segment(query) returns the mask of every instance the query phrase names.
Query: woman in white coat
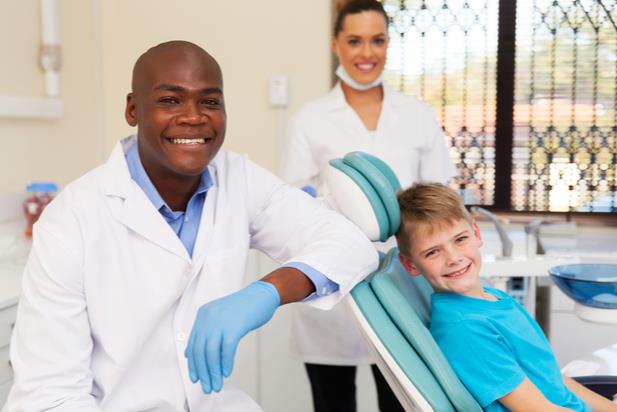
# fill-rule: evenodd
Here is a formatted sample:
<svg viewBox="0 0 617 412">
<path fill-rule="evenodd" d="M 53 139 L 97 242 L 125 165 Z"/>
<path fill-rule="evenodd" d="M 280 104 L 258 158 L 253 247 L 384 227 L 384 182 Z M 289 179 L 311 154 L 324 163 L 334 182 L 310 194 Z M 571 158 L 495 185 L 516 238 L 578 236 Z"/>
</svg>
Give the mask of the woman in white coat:
<svg viewBox="0 0 617 412">
<path fill-rule="evenodd" d="M 315 188 L 318 195 L 328 195 L 322 174 L 331 159 L 341 157 L 352 151 L 364 151 L 377 156 L 389 164 L 404 188 L 416 181 L 431 181 L 446 182 L 455 174 L 441 129 L 431 108 L 417 99 L 394 91 L 383 84 L 382 77 L 388 43 L 388 19 L 381 3 L 374 0 L 352 0 L 339 5 L 331 47 L 341 63 L 336 73 L 341 81 L 325 96 L 305 104 L 291 120 L 288 135 L 283 150 L 281 172 L 283 179 L 296 186 Z M 316 412 L 337 411 L 355 411 L 355 365 L 374 363 L 368 353 L 363 340 L 344 305 L 340 305 L 327 312 L 298 307 L 292 325 L 292 355 L 305 362 L 312 388 Z M 402 410 L 376 368 L 373 366 L 381 411 Z"/>
</svg>

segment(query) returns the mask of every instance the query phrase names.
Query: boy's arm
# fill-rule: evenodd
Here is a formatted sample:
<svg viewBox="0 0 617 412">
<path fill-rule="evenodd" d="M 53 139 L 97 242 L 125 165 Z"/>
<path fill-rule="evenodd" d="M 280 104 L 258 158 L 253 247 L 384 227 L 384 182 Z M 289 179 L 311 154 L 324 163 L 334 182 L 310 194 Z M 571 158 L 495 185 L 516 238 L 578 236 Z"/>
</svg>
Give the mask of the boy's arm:
<svg viewBox="0 0 617 412">
<path fill-rule="evenodd" d="M 593 412 L 617 412 L 617 404 L 616 404 L 594 392 L 569 377 L 563 376 L 563 380 L 567 387 L 586 403 Z"/>
<path fill-rule="evenodd" d="M 504 406 L 513 412 L 541 411 L 546 412 L 570 411 L 571 410 L 551 403 L 533 383 L 526 377 L 521 384 L 508 394 L 498 400 Z"/>
</svg>

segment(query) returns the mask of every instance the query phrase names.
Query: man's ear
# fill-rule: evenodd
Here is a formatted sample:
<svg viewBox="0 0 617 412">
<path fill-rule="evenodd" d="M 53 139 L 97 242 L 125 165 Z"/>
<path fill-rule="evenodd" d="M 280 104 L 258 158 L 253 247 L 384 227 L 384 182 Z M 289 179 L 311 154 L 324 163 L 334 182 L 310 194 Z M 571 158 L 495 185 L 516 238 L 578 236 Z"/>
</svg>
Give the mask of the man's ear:
<svg viewBox="0 0 617 412">
<path fill-rule="evenodd" d="M 475 219 L 472 218 L 472 227 L 474 236 L 479 242 L 479 247 L 483 245 L 483 241 L 482 239 L 480 230 Z"/>
<path fill-rule="evenodd" d="M 137 118 L 135 113 L 136 107 L 135 102 L 135 98 L 132 92 L 127 94 L 126 101 L 125 114 L 125 118 L 128 124 L 134 128 L 137 124 Z"/>
<path fill-rule="evenodd" d="M 421 273 L 416 266 L 415 266 L 410 258 L 402 253 L 399 253 L 399 260 L 401 264 L 406 271 L 413 276 L 417 276 L 421 274 Z"/>
</svg>

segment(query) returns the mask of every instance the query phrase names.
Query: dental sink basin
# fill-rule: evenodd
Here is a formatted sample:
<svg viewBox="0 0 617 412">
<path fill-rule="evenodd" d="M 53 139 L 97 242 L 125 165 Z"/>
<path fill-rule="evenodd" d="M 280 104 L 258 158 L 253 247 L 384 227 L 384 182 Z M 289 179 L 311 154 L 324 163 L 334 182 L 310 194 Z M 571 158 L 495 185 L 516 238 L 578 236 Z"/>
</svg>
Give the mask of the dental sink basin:
<svg viewBox="0 0 617 412">
<path fill-rule="evenodd" d="M 617 264 L 605 264 L 581 263 L 556 266 L 550 269 L 549 273 L 553 281 L 561 291 L 576 302 L 575 311 L 582 319 L 594 322 L 617 324 Z"/>
</svg>

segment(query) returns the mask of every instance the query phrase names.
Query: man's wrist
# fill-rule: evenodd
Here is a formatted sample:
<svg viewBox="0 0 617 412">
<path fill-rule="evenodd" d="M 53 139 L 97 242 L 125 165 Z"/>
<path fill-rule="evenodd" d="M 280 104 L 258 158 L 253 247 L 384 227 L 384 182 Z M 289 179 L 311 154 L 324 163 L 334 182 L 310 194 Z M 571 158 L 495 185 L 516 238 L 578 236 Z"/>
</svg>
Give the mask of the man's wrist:
<svg viewBox="0 0 617 412">
<path fill-rule="evenodd" d="M 270 283 L 276 290 L 280 298 L 280 305 L 299 301 L 305 298 L 315 291 L 315 286 L 307 276 L 301 271 L 297 269 L 289 267 L 282 267 L 275 270 L 261 279 L 261 281 Z"/>
</svg>

